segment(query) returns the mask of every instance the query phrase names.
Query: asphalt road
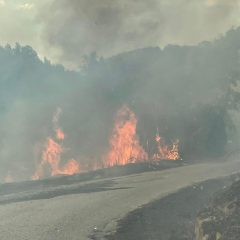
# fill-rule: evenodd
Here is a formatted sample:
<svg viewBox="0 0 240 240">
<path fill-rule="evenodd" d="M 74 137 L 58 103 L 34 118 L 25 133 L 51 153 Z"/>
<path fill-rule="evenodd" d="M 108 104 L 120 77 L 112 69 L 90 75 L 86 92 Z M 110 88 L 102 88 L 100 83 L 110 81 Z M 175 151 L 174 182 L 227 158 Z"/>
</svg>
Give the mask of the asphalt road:
<svg viewBox="0 0 240 240">
<path fill-rule="evenodd" d="M 240 171 L 240 161 L 232 161 L 227 163 L 215 164 L 199 164 L 187 166 L 156 172 L 150 172 L 110 179 L 82 183 L 71 185 L 62 186 L 56 190 L 50 190 L 39 197 L 39 200 L 31 200 L 25 197 L 21 202 L 0 205 L 0 240 L 72 240 L 103 239 L 104 233 L 115 232 L 117 221 L 133 210 L 140 207 L 145 204 L 161 198 L 184 187 L 203 181 L 228 175 Z M 67 189 L 84 189 L 84 191 L 62 191 L 62 188 Z M 59 194 L 51 194 L 51 191 L 55 192 L 59 190 Z M 33 193 L 27 193 L 24 195 L 33 194 L 35 190 L 31 190 Z"/>
</svg>

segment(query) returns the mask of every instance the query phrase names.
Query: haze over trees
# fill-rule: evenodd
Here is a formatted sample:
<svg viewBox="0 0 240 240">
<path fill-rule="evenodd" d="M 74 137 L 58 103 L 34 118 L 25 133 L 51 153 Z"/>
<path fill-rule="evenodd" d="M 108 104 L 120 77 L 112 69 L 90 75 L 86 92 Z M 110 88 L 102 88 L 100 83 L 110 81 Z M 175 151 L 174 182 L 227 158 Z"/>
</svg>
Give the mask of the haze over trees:
<svg viewBox="0 0 240 240">
<path fill-rule="evenodd" d="M 239 71 L 240 29 L 231 30 L 224 36 L 212 43 L 204 42 L 196 46 L 176 46 L 170 45 L 163 49 L 157 48 L 147 48 L 124 53 L 107 59 L 99 58 L 94 54 L 89 57 L 88 65 L 80 71 L 66 71 L 62 65 L 53 65 L 46 59 L 40 60 L 36 52 L 30 46 L 21 46 L 17 43 L 15 47 L 6 46 L 0 48 L 0 159 L 1 165 L 0 176 L 4 176 L 7 171 L 12 171 L 20 178 L 28 178 L 32 172 L 39 157 L 36 149 L 52 132 L 52 115 L 57 107 L 61 107 L 63 112 L 59 123 L 66 134 L 65 147 L 72 150 L 65 153 L 70 158 L 74 157 L 80 162 L 95 160 L 106 151 L 115 113 L 122 105 L 126 104 L 135 112 L 138 119 L 138 134 L 142 145 L 146 148 L 146 143 L 150 142 L 149 152 L 154 150 L 154 139 L 157 131 L 168 141 L 179 137 L 182 157 L 190 161 L 205 157 L 216 157 L 223 156 L 227 151 L 238 149 L 238 116 L 237 112 L 239 100 Z"/>
</svg>

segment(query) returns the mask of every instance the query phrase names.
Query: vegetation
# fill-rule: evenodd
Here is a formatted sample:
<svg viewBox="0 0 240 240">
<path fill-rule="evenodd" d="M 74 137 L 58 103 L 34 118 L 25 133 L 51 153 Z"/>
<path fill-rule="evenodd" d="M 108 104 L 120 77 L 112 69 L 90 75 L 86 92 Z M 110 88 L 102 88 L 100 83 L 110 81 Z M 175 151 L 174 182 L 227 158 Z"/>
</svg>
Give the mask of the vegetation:
<svg viewBox="0 0 240 240">
<path fill-rule="evenodd" d="M 164 49 L 156 48 L 148 48 L 125 53 L 107 59 L 99 58 L 94 54 L 89 57 L 87 66 L 80 71 L 69 71 L 60 65 L 53 65 L 46 59 L 40 60 L 36 52 L 30 47 L 17 44 L 13 48 L 9 46 L 0 47 L 0 159 L 2 166 L 0 175 L 8 169 L 15 172 L 21 168 L 22 175 L 31 171 L 35 166 L 34 157 L 38 144 L 46 139 L 51 132 L 51 117 L 57 107 L 61 107 L 63 111 L 60 123 L 67 135 L 66 142 L 66 147 L 72 150 L 66 154 L 78 157 L 80 161 L 89 161 L 102 155 L 106 150 L 110 133 L 112 129 L 114 114 L 123 104 L 127 104 L 136 114 L 138 118 L 138 132 L 142 146 L 147 148 L 146 144 L 150 142 L 149 152 L 153 151 L 155 135 L 158 129 L 161 135 L 168 141 L 176 138 L 180 139 L 182 156 L 187 159 L 198 159 L 202 157 L 222 156 L 230 143 L 232 149 L 238 148 L 237 135 L 237 126 L 229 112 L 238 109 L 240 87 L 238 86 L 239 76 L 240 28 L 230 31 L 223 37 L 211 43 L 207 41 L 196 46 L 168 46 Z"/>
</svg>

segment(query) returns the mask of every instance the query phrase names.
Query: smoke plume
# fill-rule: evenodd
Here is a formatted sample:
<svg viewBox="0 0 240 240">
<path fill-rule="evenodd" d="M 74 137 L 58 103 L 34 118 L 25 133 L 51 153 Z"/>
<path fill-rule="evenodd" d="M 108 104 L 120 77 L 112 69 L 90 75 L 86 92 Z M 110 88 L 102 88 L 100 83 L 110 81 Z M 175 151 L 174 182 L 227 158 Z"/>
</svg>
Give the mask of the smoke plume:
<svg viewBox="0 0 240 240">
<path fill-rule="evenodd" d="M 236 119 L 237 115 L 232 118 L 230 111 L 236 111 L 239 103 L 239 68 L 240 30 L 236 29 L 230 31 L 223 37 L 213 42 L 204 42 L 196 46 L 182 46 L 170 45 L 162 50 L 158 48 L 147 48 L 117 55 L 116 57 L 98 59 L 95 55 L 90 56 L 88 66 L 81 72 L 67 71 L 60 65 L 52 66 L 48 60 L 41 61 L 33 49 L 17 45 L 13 49 L 9 46 L 0 48 L 0 151 L 0 175 L 2 179 L 10 174 L 16 180 L 29 179 L 36 170 L 36 166 L 41 160 L 41 147 L 49 136 L 53 136 L 56 127 L 60 127 L 65 134 L 63 147 L 65 150 L 61 157 L 63 165 L 70 159 L 75 159 L 82 166 L 102 160 L 109 149 L 109 140 L 114 128 L 114 121 L 116 114 L 123 105 L 128 106 L 136 117 L 137 121 L 136 133 L 140 144 L 149 155 L 154 154 L 156 132 L 171 144 L 171 140 L 179 138 L 181 156 L 189 161 L 202 158 L 223 156 L 229 148 L 234 149 L 238 144 Z M 61 108 L 61 117 L 57 116 L 57 123 L 52 117 L 58 108 Z"/>
<path fill-rule="evenodd" d="M 151 46 L 158 46 L 162 47 L 169 44 L 188 45 L 196 44 L 204 40 L 214 40 L 231 28 L 240 24 L 239 17 L 239 0 L 233 0 L 228 1 L 222 0 L 176 0 L 172 1 L 162 0 L 138 0 L 140 1 L 130 0 L 115 1 L 109 0 L 54 0 L 47 6 L 51 9 L 46 12 L 46 7 L 42 7 L 38 12 L 38 20 L 41 24 L 43 30 L 42 35 L 43 43 L 50 48 L 58 48 L 60 61 L 71 67 L 76 67 L 82 64 L 84 56 L 95 52 L 100 56 L 107 57 L 131 50 Z"/>
</svg>

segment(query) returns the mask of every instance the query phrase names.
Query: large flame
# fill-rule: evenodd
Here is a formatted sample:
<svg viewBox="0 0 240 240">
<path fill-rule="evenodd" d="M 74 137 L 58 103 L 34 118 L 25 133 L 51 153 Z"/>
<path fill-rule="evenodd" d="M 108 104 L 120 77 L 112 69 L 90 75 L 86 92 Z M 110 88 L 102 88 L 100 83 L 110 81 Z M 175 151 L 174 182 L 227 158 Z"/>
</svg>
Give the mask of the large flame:
<svg viewBox="0 0 240 240">
<path fill-rule="evenodd" d="M 107 167 L 117 165 L 125 165 L 131 163 L 139 162 L 149 160 L 147 161 L 156 160 L 180 160 L 179 147 L 179 140 L 173 141 L 171 146 L 166 145 L 158 132 L 155 139 L 157 144 L 157 152 L 150 158 L 148 158 L 148 155 L 144 149 L 140 144 L 136 133 L 137 123 L 137 119 L 135 113 L 130 110 L 127 106 L 123 106 L 117 113 L 115 120 L 115 123 L 111 138 L 110 139 L 110 149 L 107 155 L 104 166 Z"/>
<path fill-rule="evenodd" d="M 61 158 L 61 154 L 63 153 L 63 149 L 61 145 L 55 142 L 53 139 L 49 138 L 48 139 L 43 152 L 42 157 L 43 163 L 47 163 L 50 165 L 51 169 L 51 175 L 53 176 L 58 175 L 60 171 L 59 169 L 59 165 Z"/>
<path fill-rule="evenodd" d="M 44 146 L 43 150 L 40 164 L 39 164 L 35 173 L 31 178 L 35 180 L 40 178 L 44 176 L 44 170 L 45 166 L 49 166 L 51 170 L 51 176 L 62 175 L 60 174 L 69 175 L 75 174 L 80 172 L 80 167 L 79 163 L 75 160 L 71 160 L 67 162 L 64 166 L 60 167 L 61 160 L 61 156 L 64 151 L 64 149 L 62 146 L 62 142 L 65 138 L 65 134 L 64 133 L 60 127 L 58 127 L 58 122 L 60 114 L 62 111 L 59 107 L 53 117 L 53 121 L 56 137 L 55 135 L 56 140 L 55 140 L 51 137 L 48 138 Z"/>
<path fill-rule="evenodd" d="M 117 165 L 123 165 L 139 161 L 147 160 L 148 158 L 147 154 L 140 144 L 138 139 L 136 133 L 137 120 L 135 114 L 127 106 L 123 106 L 118 112 L 116 117 L 115 122 L 114 128 L 112 136 L 110 140 L 110 150 L 106 157 L 105 166 L 107 167 Z"/>
<path fill-rule="evenodd" d="M 104 161 L 91 161 L 83 168 L 88 171 L 94 170 L 105 167 L 111 167 L 117 165 L 125 165 L 131 163 L 146 161 L 169 160 L 180 160 L 179 147 L 179 140 L 174 141 L 171 146 L 165 144 L 163 139 L 158 132 L 155 139 L 157 146 L 157 152 L 149 157 L 150 153 L 148 154 L 141 145 L 136 132 L 137 128 L 137 119 L 135 114 L 128 106 L 123 106 L 117 113 L 115 118 L 114 127 L 109 142 L 109 151 L 104 157 Z M 34 175 L 33 175 L 32 179 L 38 179 L 44 177 L 46 168 L 47 166 L 51 171 L 51 176 L 62 175 L 71 175 L 80 172 L 80 166 L 78 162 L 73 159 L 69 161 L 64 165 L 61 164 L 61 158 L 64 151 L 63 142 L 65 138 L 65 134 L 58 124 L 60 115 L 63 111 L 59 108 L 58 108 L 52 119 L 54 133 L 54 137 L 48 137 L 44 145 L 41 156 L 41 160 Z"/>
</svg>

